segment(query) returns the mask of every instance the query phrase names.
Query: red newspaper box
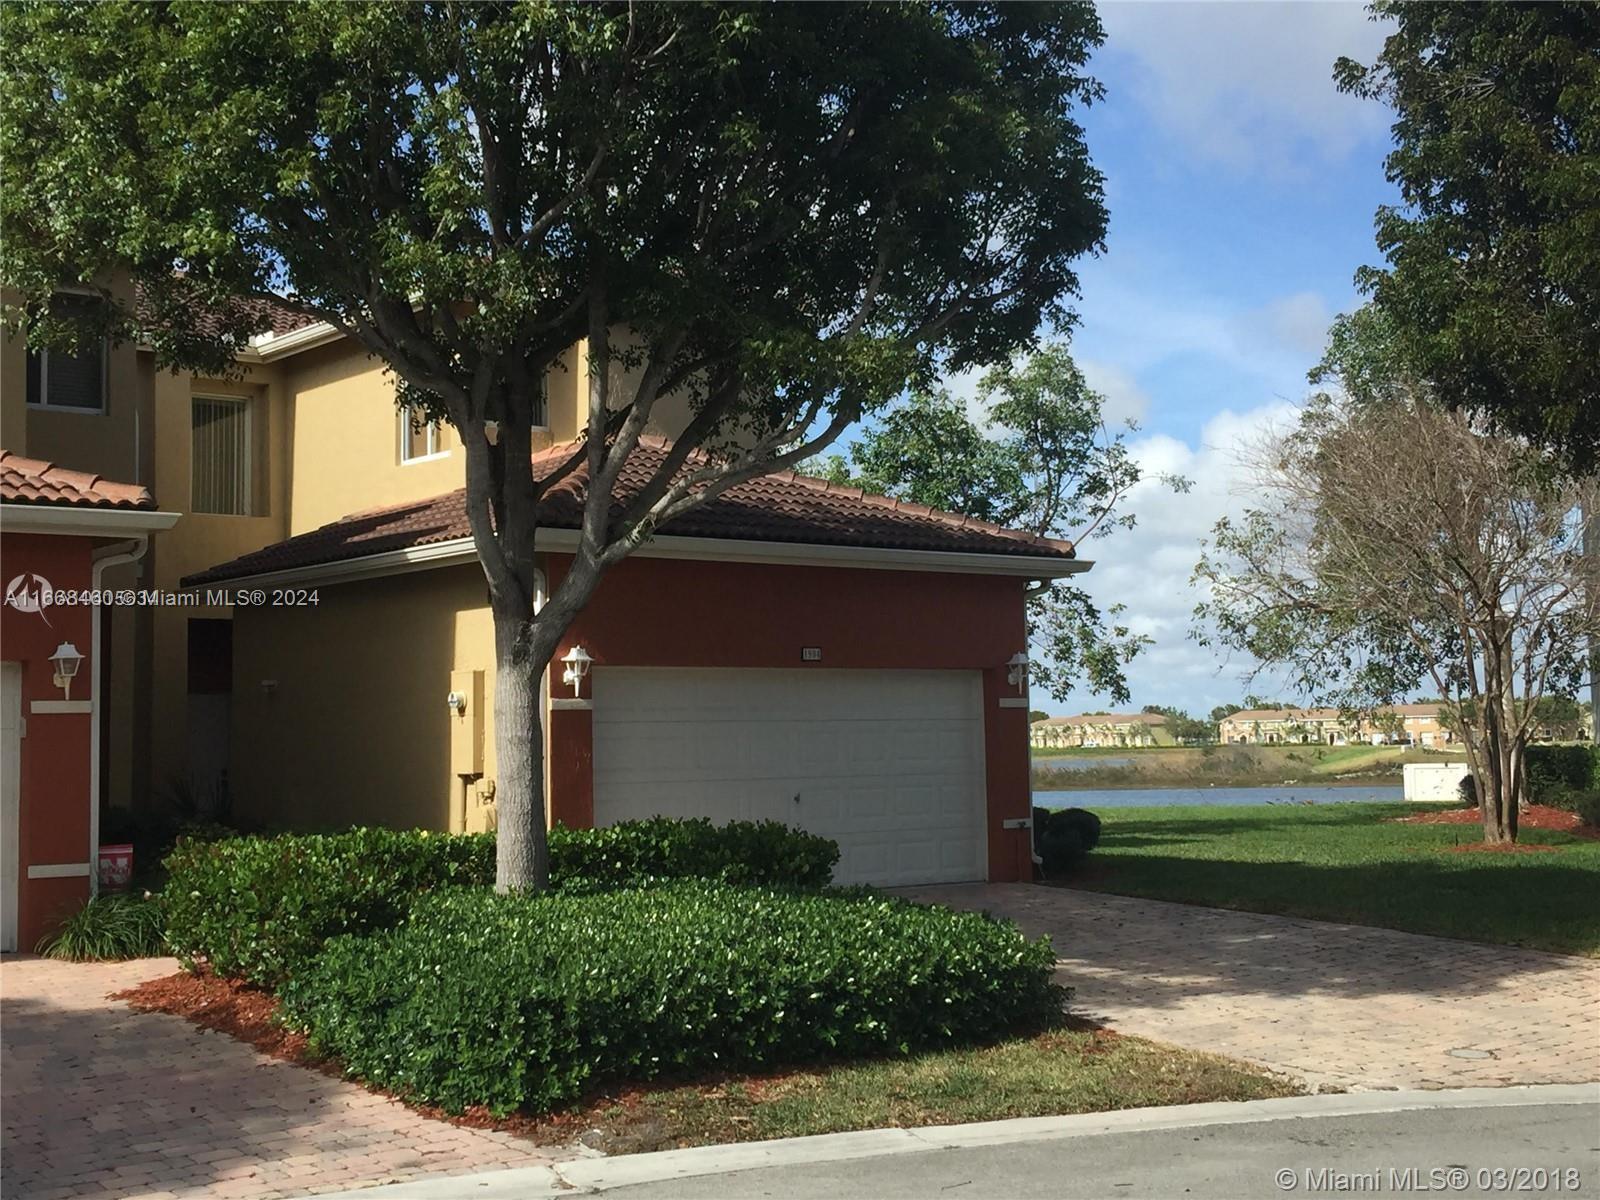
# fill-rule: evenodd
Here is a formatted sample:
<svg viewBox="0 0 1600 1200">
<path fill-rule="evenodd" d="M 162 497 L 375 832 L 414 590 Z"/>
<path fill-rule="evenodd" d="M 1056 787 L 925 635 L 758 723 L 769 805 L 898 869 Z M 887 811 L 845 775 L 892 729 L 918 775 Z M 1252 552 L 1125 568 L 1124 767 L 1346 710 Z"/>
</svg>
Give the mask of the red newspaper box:
<svg viewBox="0 0 1600 1200">
<path fill-rule="evenodd" d="M 100 845 L 98 852 L 98 878 L 100 889 L 107 891 L 124 891 L 131 881 L 133 865 L 133 846 L 129 844 Z"/>
</svg>

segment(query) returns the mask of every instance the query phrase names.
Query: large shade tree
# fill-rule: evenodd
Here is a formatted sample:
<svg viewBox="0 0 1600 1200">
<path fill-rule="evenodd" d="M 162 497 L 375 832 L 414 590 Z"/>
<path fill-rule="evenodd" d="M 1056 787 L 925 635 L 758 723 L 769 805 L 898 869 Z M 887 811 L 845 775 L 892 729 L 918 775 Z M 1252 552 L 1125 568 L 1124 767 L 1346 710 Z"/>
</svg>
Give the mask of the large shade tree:
<svg viewBox="0 0 1600 1200">
<path fill-rule="evenodd" d="M 1136 523 L 1127 499 L 1143 473 L 1127 448 L 1126 429 L 1114 428 L 1105 415 L 1105 399 L 1091 388 L 1063 340 L 1057 339 L 988 371 L 979 378 L 976 398 L 985 418 L 976 421 L 964 403 L 942 388 L 915 393 L 885 412 L 850 445 L 849 456 L 833 455 L 815 468 L 835 480 L 1046 537 L 1086 542 Z M 1100 606 L 1086 588 L 1067 581 L 1056 581 L 1029 592 L 1028 607 L 1032 680 L 1062 702 L 1077 690 L 1104 695 L 1117 704 L 1130 699 L 1125 668 L 1151 641 L 1122 623 L 1123 605 Z M 1162 474 L 1160 484 L 1186 491 L 1189 480 Z"/>
<path fill-rule="evenodd" d="M 1371 65 L 1341 58 L 1334 71 L 1341 89 L 1386 102 L 1395 109 L 1394 147 L 1387 160 L 1388 178 L 1399 187 L 1401 203 L 1379 209 L 1376 235 L 1388 265 L 1363 271 L 1358 279 L 1386 311 L 1407 352 L 1451 406 L 1472 409 L 1562 455 L 1578 470 L 1592 469 L 1600 452 L 1600 5 L 1593 0 L 1553 0 L 1547 3 L 1435 3 L 1430 0 L 1380 0 L 1371 11 L 1396 27 Z"/>
<path fill-rule="evenodd" d="M 1370 12 L 1397 26 L 1372 64 L 1339 59 L 1334 76 L 1341 89 L 1393 106 L 1395 147 L 1386 161 L 1388 178 L 1400 188 L 1401 204 L 1384 206 L 1377 214 L 1377 237 L 1388 266 L 1362 269 L 1357 280 L 1385 310 L 1408 356 L 1438 385 L 1445 403 L 1481 413 L 1503 429 L 1522 434 L 1581 474 L 1600 466 L 1600 4 L 1593 0 L 1551 0 L 1545 3 L 1435 3 L 1430 0 L 1377 0 Z M 1589 512 L 1585 552 L 1600 558 L 1600 513 Z M 1590 695 L 1600 705 L 1600 645 L 1591 648 Z"/>
<path fill-rule="evenodd" d="M 279 4 L 7 4 L 0 74 L 2 266 L 11 323 L 43 345 L 84 335 L 50 306 L 64 281 L 101 289 L 106 332 L 147 342 L 162 364 L 221 371 L 255 327 L 247 298 L 277 295 L 347 334 L 388 365 L 404 398 L 457 428 L 465 450 L 468 511 L 495 624 L 500 886 L 547 883 L 538 683 L 564 632 L 608 570 L 674 517 L 735 484 L 813 454 L 864 413 L 942 371 L 1005 361 L 1046 321 L 1069 324 L 1074 259 L 1100 245 L 1107 217 L 1074 111 L 1099 93 L 1083 66 L 1102 34 L 1092 6 L 1073 4 L 897 4 L 803 5 L 308 2 Z M 569 461 L 540 479 L 530 465 L 544 374 L 576 339 L 588 338 L 587 427 Z M 540 497 L 572 472 L 584 476 L 583 526 L 568 569 L 535 615 Z M 620 503 L 617 483 L 663 395 L 687 396 L 692 417 L 658 471 Z M 132 276 L 146 296 L 143 317 L 105 281 Z"/>
</svg>

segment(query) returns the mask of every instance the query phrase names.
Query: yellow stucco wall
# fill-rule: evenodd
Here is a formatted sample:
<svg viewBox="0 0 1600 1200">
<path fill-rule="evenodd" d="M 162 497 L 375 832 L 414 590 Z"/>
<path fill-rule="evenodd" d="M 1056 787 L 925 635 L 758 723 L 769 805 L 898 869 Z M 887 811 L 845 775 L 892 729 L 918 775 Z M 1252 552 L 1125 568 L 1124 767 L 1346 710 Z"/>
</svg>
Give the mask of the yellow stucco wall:
<svg viewBox="0 0 1600 1200">
<path fill-rule="evenodd" d="M 158 372 L 152 382 L 156 450 L 153 488 L 163 508 L 185 513 L 173 529 L 156 536 L 142 586 L 175 591 L 184 576 L 283 539 L 288 535 L 288 409 L 280 370 L 274 366 L 255 366 L 233 380 L 196 379 L 182 373 Z M 188 690 L 188 623 L 193 619 L 228 618 L 231 608 L 221 605 L 152 608 L 148 613 L 151 671 L 147 689 L 150 717 L 147 735 L 149 791 L 158 798 L 173 793 L 186 777 L 189 764 Z M 192 402 L 194 395 L 241 395 L 252 399 L 252 513 L 246 516 L 190 512 L 192 465 Z"/>
<path fill-rule="evenodd" d="M 484 780 L 494 778 L 492 711 L 493 636 L 481 569 L 471 565 L 319 588 L 317 606 L 290 613 L 237 609 L 235 615 L 232 783 L 237 813 L 242 820 L 271 827 L 334 828 L 359 823 L 446 829 L 461 785 L 450 763 L 451 714 L 446 704 L 453 671 L 483 670 L 486 688 Z M 466 828 L 481 829 L 492 819 L 492 810 L 477 801 L 475 784 L 466 806 Z"/>
<path fill-rule="evenodd" d="M 338 342 L 282 360 L 285 386 L 289 400 L 290 534 L 302 533 L 356 512 L 431 498 L 464 486 L 465 461 L 457 432 L 446 425 L 441 431 L 441 454 L 417 462 L 400 461 L 400 427 L 393 381 L 381 364 L 348 342 Z M 581 343 L 568 351 L 546 375 L 547 429 L 535 435 L 535 447 L 575 439 L 585 417 L 587 361 Z"/>
<path fill-rule="evenodd" d="M 21 338 L 0 334 L 0 447 L 21 454 L 27 454 L 26 363 L 25 344 Z"/>
<path fill-rule="evenodd" d="M 291 465 L 289 531 L 296 535 L 352 513 L 440 495 L 464 485 L 464 463 L 458 439 L 449 427 L 442 430 L 442 455 L 423 461 L 400 463 L 399 421 L 392 382 L 379 363 L 344 341 L 283 360 L 289 399 L 289 460 Z"/>
</svg>

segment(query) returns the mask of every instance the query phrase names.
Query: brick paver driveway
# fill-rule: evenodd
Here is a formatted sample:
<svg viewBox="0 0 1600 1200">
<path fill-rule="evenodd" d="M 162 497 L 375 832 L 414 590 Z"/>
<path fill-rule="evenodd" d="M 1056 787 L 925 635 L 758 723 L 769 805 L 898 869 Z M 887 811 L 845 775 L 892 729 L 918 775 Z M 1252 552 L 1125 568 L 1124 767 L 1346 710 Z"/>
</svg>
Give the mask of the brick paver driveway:
<svg viewBox="0 0 1600 1200">
<path fill-rule="evenodd" d="M 1318 1084 L 1358 1088 L 1447 1087 L 1600 1081 L 1600 962 L 1393 931 L 1239 912 L 1050 887 L 1016 884 L 909 888 L 909 896 L 962 908 L 981 908 L 1012 918 L 1029 934 L 1049 933 L 1060 957 L 1059 979 L 1075 989 L 1073 1011 L 1104 1020 L 1120 1031 L 1258 1062 Z"/>
<path fill-rule="evenodd" d="M 178 969 L 174 960 L 160 959 L 114 964 L 69 964 L 7 957 L 0 965 L 0 1086 L 3 1090 L 4 1158 L 0 1181 L 6 1200 L 64 1197 L 282 1197 L 422 1176 L 547 1163 L 568 1153 L 501 1134 L 429 1120 L 396 1103 L 319 1072 L 266 1058 L 244 1044 L 167 1015 L 136 1013 L 105 995 Z"/>
</svg>

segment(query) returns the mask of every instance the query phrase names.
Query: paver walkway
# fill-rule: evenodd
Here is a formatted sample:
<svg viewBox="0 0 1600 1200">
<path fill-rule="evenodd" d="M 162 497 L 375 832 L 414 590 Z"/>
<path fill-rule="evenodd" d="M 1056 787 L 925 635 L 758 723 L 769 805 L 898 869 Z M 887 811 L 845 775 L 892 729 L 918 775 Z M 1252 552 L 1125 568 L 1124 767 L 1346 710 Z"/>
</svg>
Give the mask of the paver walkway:
<svg viewBox="0 0 1600 1200">
<path fill-rule="evenodd" d="M 285 1197 L 416 1177 L 549 1163 L 573 1153 L 490 1131 L 462 1128 L 420 1116 L 399 1104 L 322 1073 L 267 1058 L 246 1045 L 173 1016 L 136 1013 L 106 995 L 178 969 L 170 958 L 110 964 L 70 964 L 8 956 L 0 965 L 0 1083 L 3 1094 L 4 1151 L 0 1182 L 6 1200 L 62 1198 Z"/>
<path fill-rule="evenodd" d="M 1600 1081 L 1600 961 L 1394 931 L 1224 910 L 1043 886 L 1013 884 L 907 888 L 913 898 L 991 911 L 1015 920 L 1030 936 L 1048 932 L 1060 957 L 1059 980 L 1074 989 L 1073 1010 L 1128 1033 L 1254 1061 L 1318 1084 L 1352 1088 L 1419 1088 Z"/>
</svg>

